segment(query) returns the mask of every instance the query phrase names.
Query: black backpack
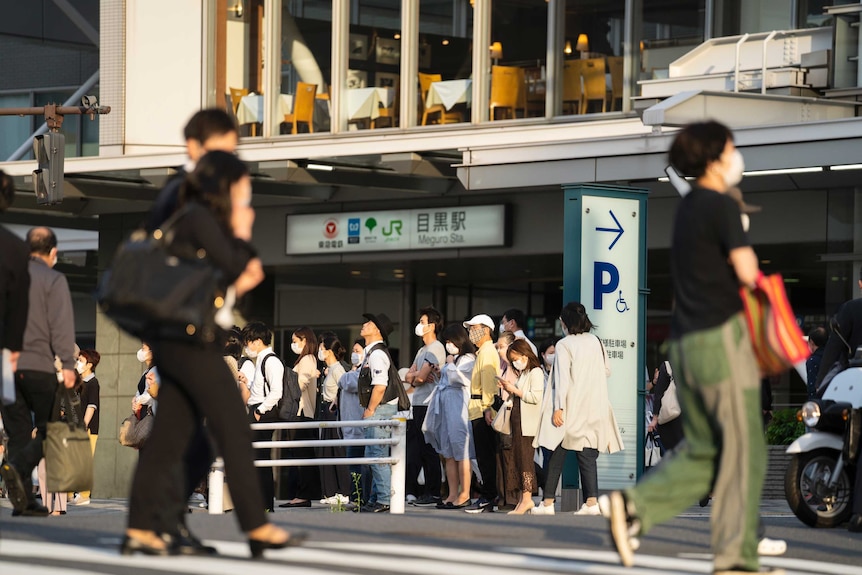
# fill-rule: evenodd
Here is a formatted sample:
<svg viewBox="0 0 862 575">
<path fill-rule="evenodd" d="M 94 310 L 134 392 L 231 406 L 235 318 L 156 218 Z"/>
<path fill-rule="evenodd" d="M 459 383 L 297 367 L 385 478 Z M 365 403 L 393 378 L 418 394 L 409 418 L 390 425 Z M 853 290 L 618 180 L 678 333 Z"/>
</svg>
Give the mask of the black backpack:
<svg viewBox="0 0 862 575">
<path fill-rule="evenodd" d="M 372 377 L 370 371 L 367 361 L 367 357 L 374 351 L 380 349 L 388 356 L 390 363 L 388 377 L 388 384 L 380 404 L 386 404 L 398 398 L 398 411 L 405 411 L 410 409 L 410 400 L 404 388 L 396 367 L 386 346 L 383 342 L 380 342 L 368 350 L 364 363 L 363 361 L 358 380 L 358 389 L 360 404 L 363 407 L 367 407 L 371 396 L 372 387 L 371 382 Z"/>
<path fill-rule="evenodd" d="M 271 357 L 275 357 L 283 366 L 283 389 L 281 398 L 277 404 L 273 409 L 277 414 L 279 419 L 283 421 L 298 421 L 301 416 L 298 415 L 302 391 L 299 385 L 297 374 L 293 369 L 287 366 L 275 354 L 271 354 L 264 358 L 261 370 L 264 380 L 266 394 L 268 394 L 270 387 L 266 379 L 265 363 Z"/>
</svg>

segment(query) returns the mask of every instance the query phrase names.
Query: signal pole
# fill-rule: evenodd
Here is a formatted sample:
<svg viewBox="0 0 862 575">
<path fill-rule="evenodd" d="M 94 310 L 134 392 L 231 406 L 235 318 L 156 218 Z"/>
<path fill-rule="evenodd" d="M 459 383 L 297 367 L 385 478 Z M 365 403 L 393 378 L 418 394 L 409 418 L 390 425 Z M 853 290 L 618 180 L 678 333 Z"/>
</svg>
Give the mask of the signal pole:
<svg viewBox="0 0 862 575">
<path fill-rule="evenodd" d="M 38 205 L 53 205 L 63 201 L 63 189 L 65 138 L 60 132 L 65 115 L 89 115 L 92 121 L 97 114 L 109 114 L 112 108 L 106 106 L 99 106 L 94 96 L 85 96 L 82 100 L 82 106 L 59 106 L 55 104 L 49 104 L 42 107 L 8 108 L 0 108 L 0 116 L 33 116 L 44 115 L 48 130 L 46 134 L 34 137 L 34 153 L 38 166 L 32 176 Z"/>
</svg>

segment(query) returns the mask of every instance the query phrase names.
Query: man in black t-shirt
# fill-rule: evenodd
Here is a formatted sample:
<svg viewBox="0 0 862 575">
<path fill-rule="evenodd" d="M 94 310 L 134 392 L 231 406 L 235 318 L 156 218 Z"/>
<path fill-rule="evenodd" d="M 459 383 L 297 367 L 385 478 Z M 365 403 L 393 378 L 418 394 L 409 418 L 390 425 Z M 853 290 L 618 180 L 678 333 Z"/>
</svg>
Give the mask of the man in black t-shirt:
<svg viewBox="0 0 862 575">
<path fill-rule="evenodd" d="M 742 228 L 739 206 L 726 192 L 740 182 L 745 165 L 728 128 L 713 121 L 686 126 L 674 140 L 669 155 L 670 163 L 682 174 L 697 179 L 693 188 L 681 201 L 675 217 L 672 239 L 671 266 L 674 294 L 670 354 L 682 410 L 685 439 L 668 459 L 630 490 L 615 492 L 599 503 L 609 517 L 612 537 L 624 565 L 632 565 L 637 538 L 662 521 L 673 517 L 712 491 L 715 495 L 712 525 L 712 545 L 714 553 L 714 575 L 760 572 L 758 553 L 759 506 L 766 465 L 766 450 L 761 424 L 759 372 L 742 312 L 739 284 L 753 286 L 759 273 L 757 258 Z M 784 570 L 765 571 L 780 574 Z"/>
</svg>

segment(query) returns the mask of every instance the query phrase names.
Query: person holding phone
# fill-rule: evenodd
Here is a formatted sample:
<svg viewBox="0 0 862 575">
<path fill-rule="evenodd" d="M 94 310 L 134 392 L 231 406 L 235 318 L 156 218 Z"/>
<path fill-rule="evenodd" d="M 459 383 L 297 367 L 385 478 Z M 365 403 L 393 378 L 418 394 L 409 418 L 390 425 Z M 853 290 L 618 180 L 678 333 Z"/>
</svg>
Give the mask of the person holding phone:
<svg viewBox="0 0 862 575">
<path fill-rule="evenodd" d="M 318 412 L 317 421 L 338 421 L 339 380 L 347 372 L 342 360 L 346 353 L 346 349 L 334 332 L 325 332 L 319 336 L 319 345 L 317 358 L 326 364 L 323 373 L 324 377 L 321 387 L 321 399 Z M 329 498 L 339 494 L 345 495 L 352 492 L 353 488 L 349 472 L 346 466 L 320 466 L 321 485 L 324 498 Z M 316 456 L 320 458 L 346 457 L 345 447 L 335 446 L 327 446 L 316 449 Z M 329 428 L 319 430 L 319 438 L 323 440 L 342 439 L 342 434 L 340 428 Z"/>
</svg>

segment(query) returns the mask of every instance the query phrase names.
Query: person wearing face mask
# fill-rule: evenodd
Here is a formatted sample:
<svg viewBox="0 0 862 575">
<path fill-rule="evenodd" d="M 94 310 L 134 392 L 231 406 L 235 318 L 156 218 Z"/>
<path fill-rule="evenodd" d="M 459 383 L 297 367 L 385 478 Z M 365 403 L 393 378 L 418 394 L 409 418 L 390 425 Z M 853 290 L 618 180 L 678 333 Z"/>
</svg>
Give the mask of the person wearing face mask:
<svg viewBox="0 0 862 575">
<path fill-rule="evenodd" d="M 422 426 L 428 409 L 427 402 L 436 383 L 440 368 L 444 364 L 446 353 L 443 345 L 438 339 L 438 334 L 444 325 L 442 315 L 434 307 L 427 307 L 419 310 L 420 318 L 414 329 L 415 336 L 422 338 L 423 345 L 417 352 L 413 362 L 404 379 L 410 386 L 413 419 L 407 421 L 407 477 L 406 494 L 418 495 L 418 499 L 412 503 L 416 506 L 425 507 L 435 506 L 440 500 L 440 492 L 442 481 L 439 456 L 432 446 L 425 441 L 422 431 Z M 423 495 L 418 479 L 421 470 L 424 470 L 425 483 Z"/>
<path fill-rule="evenodd" d="M 339 381 L 346 373 L 342 360 L 346 352 L 345 348 L 334 332 L 325 332 L 320 335 L 317 359 L 325 364 L 323 381 L 321 385 L 321 399 L 318 411 L 318 421 L 338 421 L 339 387 Z M 348 469 L 344 466 L 326 466 L 320 468 L 321 489 L 324 498 L 330 498 L 337 494 L 348 495 L 353 491 Z M 327 446 L 315 449 L 315 453 L 318 458 L 346 457 L 345 448 L 340 446 Z M 319 440 L 338 440 L 343 438 L 340 428 L 320 429 Z"/>
<path fill-rule="evenodd" d="M 98 380 L 95 375 L 95 371 L 100 361 L 100 355 L 95 349 L 84 349 L 79 352 L 75 367 L 76 371 L 82 378 L 81 403 L 85 410 L 84 415 L 84 422 L 89 436 L 92 454 L 94 455 L 99 432 L 100 414 L 100 388 Z M 90 491 L 85 491 L 77 494 L 71 502 L 75 505 L 86 505 L 90 503 Z"/>
<path fill-rule="evenodd" d="M 446 362 L 440 371 L 440 377 L 431 399 L 422 429 L 426 441 L 444 458 L 448 489 L 448 496 L 435 506 L 439 509 L 462 509 L 470 506 L 471 492 L 471 461 L 475 456 L 468 410 L 470 399 L 471 378 L 476 360 L 475 354 L 476 348 L 471 342 L 467 332 L 461 324 L 451 324 L 442 331 L 440 338 L 444 343 L 447 354 Z"/>
<path fill-rule="evenodd" d="M 500 495 L 496 511 L 510 511 L 516 508 L 521 498 L 521 482 L 515 462 L 512 446 L 512 434 L 497 433 L 497 490 Z M 517 339 L 512 331 L 501 331 L 495 344 L 500 359 L 501 373 L 501 379 L 513 384 L 517 381 L 518 375 L 510 363 L 507 354 L 508 348 Z M 499 391 L 499 399 L 495 398 L 497 408 L 510 398 L 510 393 L 502 386 Z"/>
<path fill-rule="evenodd" d="M 555 353 L 555 346 L 560 338 L 555 336 L 542 341 L 538 348 L 538 356 L 541 360 L 541 366 L 544 372 L 546 378 L 548 374 L 549 374 L 554 361 Z"/>
<path fill-rule="evenodd" d="M 299 421 L 314 421 L 317 405 L 319 371 L 317 366 L 319 348 L 317 339 L 312 329 L 308 327 L 302 327 L 293 332 L 291 339 L 291 351 L 298 356 L 292 369 L 297 375 L 299 386 L 302 392 L 298 411 Z M 288 492 L 289 500 L 279 505 L 280 508 L 310 507 L 312 499 L 320 499 L 320 477 L 319 468 L 315 466 L 303 466 L 288 475 Z M 288 440 L 310 440 L 319 439 L 318 431 L 309 429 L 287 431 Z M 286 451 L 289 458 L 309 459 L 314 458 L 314 448 L 291 448 Z"/>
<path fill-rule="evenodd" d="M 758 555 L 758 511 L 766 468 L 766 451 L 760 416 L 760 378 L 738 292 L 740 284 L 753 287 L 759 272 L 757 258 L 742 227 L 738 205 L 726 192 L 741 181 L 745 165 L 728 128 L 714 121 L 691 124 L 679 131 L 670 147 L 669 162 L 680 174 L 695 178 L 693 189 L 679 202 L 672 233 L 671 266 L 674 300 L 671 324 L 670 358 L 684 421 L 685 441 L 653 471 L 633 488 L 611 494 L 601 503 L 609 518 L 612 537 L 624 566 L 633 564 L 634 541 L 655 525 L 673 517 L 714 489 L 715 500 L 712 516 L 713 573 L 722 575 L 761 572 Z"/>
<path fill-rule="evenodd" d="M 482 476 L 482 485 L 479 499 L 464 511 L 471 513 L 492 512 L 497 493 L 496 460 L 496 433 L 491 426 L 495 413 L 493 407 L 494 399 L 497 394 L 497 377 L 500 373 L 500 359 L 492 339 L 494 324 L 493 320 L 486 314 L 480 314 L 463 323 L 468 332 L 470 340 L 478 349 L 474 368 L 471 376 L 470 401 L 468 406 L 478 467 Z"/>
<path fill-rule="evenodd" d="M 506 311 L 503 315 L 499 328 L 499 334 L 510 330 L 514 335 L 515 339 L 521 339 L 527 342 L 529 346 L 535 355 L 538 351 L 535 345 L 527 336 L 523 329 L 526 325 L 526 314 L 520 309 L 513 308 Z"/>
<path fill-rule="evenodd" d="M 537 432 L 544 389 L 544 377 L 538 359 L 525 340 L 516 340 L 507 348 L 507 356 L 513 371 L 517 376 L 517 381 L 513 383 L 502 377 L 498 379 L 501 389 L 509 393 L 512 404 L 511 416 L 513 465 L 520 482 L 520 500 L 517 505 L 509 514 L 521 515 L 529 512 L 534 506 L 532 494 L 537 488 L 534 459 L 533 439 Z"/>
<path fill-rule="evenodd" d="M 30 253 L 28 268 L 30 279 L 27 322 L 14 376 L 16 395 L 14 403 L 5 407 L 4 424 L 9 437 L 8 458 L 0 466 L 0 473 L 8 490 L 14 516 L 46 516 L 48 512 L 46 506 L 36 503 L 32 490 L 32 472 L 42 457 L 46 428 L 57 392 L 58 378 L 54 368 L 54 356 L 58 355 L 61 365 L 62 384 L 69 390 L 76 385 L 75 358 L 75 331 L 72 301 L 67 280 L 63 274 L 53 269 L 57 262 L 57 237 L 51 229 L 39 226 L 28 231 L 26 238 Z"/>
<path fill-rule="evenodd" d="M 359 421 L 363 418 L 364 407 L 360 406 L 358 387 L 359 369 L 364 359 L 365 338 L 358 338 L 353 344 L 350 357 L 351 369 L 339 378 L 338 383 L 340 393 L 338 414 L 341 421 Z M 352 464 L 348 469 L 354 482 L 358 480 L 358 495 L 355 485 L 350 491 L 353 503 L 359 503 L 353 510 L 358 510 L 366 501 L 370 492 L 371 479 L 368 465 Z M 343 427 L 342 434 L 344 439 L 364 439 L 364 429 L 360 427 Z M 346 457 L 353 458 L 364 456 L 364 446 L 346 446 Z"/>
</svg>

